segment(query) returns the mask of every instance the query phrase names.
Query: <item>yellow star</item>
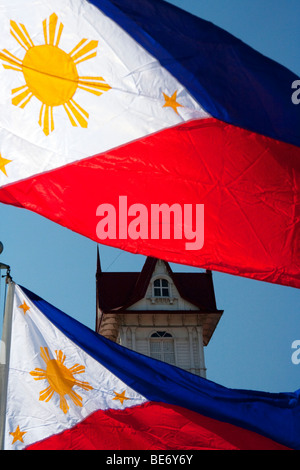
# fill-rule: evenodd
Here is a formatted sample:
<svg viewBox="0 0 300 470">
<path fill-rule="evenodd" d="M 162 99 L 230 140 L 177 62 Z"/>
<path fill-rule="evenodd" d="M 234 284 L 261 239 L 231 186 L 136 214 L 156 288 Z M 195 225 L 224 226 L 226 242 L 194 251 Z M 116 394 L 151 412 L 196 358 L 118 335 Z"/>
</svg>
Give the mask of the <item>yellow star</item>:
<svg viewBox="0 0 300 470">
<path fill-rule="evenodd" d="M 170 97 L 164 93 L 163 94 L 165 99 L 165 103 L 163 107 L 170 107 L 178 114 L 177 106 L 178 107 L 184 107 L 176 101 L 177 97 L 177 91 L 175 91 L 171 97 Z"/>
<path fill-rule="evenodd" d="M 128 400 L 131 398 L 125 397 L 125 392 L 126 392 L 125 390 L 120 394 L 114 391 L 115 395 L 116 395 L 114 399 L 113 397 L 113 400 L 119 400 L 123 406 L 123 404 L 124 400 Z"/>
<path fill-rule="evenodd" d="M 0 153 L 0 170 L 5 174 L 3 175 L 7 176 L 7 174 L 5 166 L 13 160 L 9 160 L 2 157 Z"/>
<path fill-rule="evenodd" d="M 23 435 L 27 434 L 25 433 L 27 432 L 21 432 L 19 426 L 17 426 L 16 431 L 9 433 L 13 436 L 13 440 L 12 444 L 16 443 L 15 442 L 19 441 L 23 443 Z"/>
<path fill-rule="evenodd" d="M 26 304 L 25 300 L 22 305 L 19 306 L 19 308 L 23 310 L 24 314 L 24 316 L 29 309 L 30 311 L 30 307 Z"/>
</svg>

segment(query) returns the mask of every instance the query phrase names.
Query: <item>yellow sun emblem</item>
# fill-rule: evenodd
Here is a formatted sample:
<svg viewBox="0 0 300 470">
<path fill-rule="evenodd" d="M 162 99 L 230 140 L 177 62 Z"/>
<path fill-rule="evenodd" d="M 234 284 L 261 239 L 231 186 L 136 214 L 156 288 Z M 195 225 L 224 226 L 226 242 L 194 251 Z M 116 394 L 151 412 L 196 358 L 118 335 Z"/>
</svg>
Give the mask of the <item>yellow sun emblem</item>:
<svg viewBox="0 0 300 470">
<path fill-rule="evenodd" d="M 73 386 L 77 386 L 85 390 L 91 390 L 93 389 L 88 382 L 79 381 L 74 378 L 74 374 L 80 374 L 85 372 L 85 367 L 76 363 L 70 370 L 64 364 L 66 357 L 61 350 L 55 351 L 56 355 L 56 359 L 51 359 L 49 352 L 47 347 L 41 348 L 41 356 L 46 364 L 46 370 L 37 368 L 29 373 L 37 380 L 41 380 L 46 379 L 50 385 L 45 390 L 41 391 L 39 400 L 48 402 L 51 399 L 55 392 L 60 396 L 60 407 L 65 414 L 66 414 L 69 408 L 65 395 L 68 395 L 76 406 L 82 407 L 82 397 L 73 390 Z"/>
<path fill-rule="evenodd" d="M 73 98 L 78 88 L 94 94 L 98 96 L 112 88 L 101 77 L 78 76 L 77 67 L 79 63 L 97 56 L 98 41 L 83 39 L 68 53 L 58 47 L 64 26 L 54 12 L 49 18 L 43 21 L 43 28 L 45 44 L 41 45 L 35 45 L 24 25 L 11 20 L 10 24 L 12 37 L 26 50 L 22 61 L 4 48 L 0 53 L 0 58 L 4 63 L 2 67 L 23 73 L 26 84 L 20 87 L 12 89 L 12 104 L 24 108 L 34 95 L 42 104 L 38 121 L 46 136 L 54 130 L 53 107 L 63 106 L 73 126 L 87 127 L 89 115 Z"/>
</svg>

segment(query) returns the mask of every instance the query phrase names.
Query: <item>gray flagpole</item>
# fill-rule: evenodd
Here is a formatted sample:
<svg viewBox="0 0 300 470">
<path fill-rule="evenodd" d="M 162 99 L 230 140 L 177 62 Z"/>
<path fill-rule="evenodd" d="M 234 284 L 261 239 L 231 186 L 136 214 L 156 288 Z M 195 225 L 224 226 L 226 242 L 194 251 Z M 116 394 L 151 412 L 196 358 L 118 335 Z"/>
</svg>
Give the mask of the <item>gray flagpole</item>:
<svg viewBox="0 0 300 470">
<path fill-rule="evenodd" d="M 12 319 L 13 305 L 15 285 L 9 274 L 9 268 L 6 279 L 7 287 L 8 285 L 4 316 L 1 349 L 0 378 L 0 450 L 4 449 L 5 428 L 6 416 L 7 390 L 8 377 L 10 353 L 11 341 Z"/>
</svg>

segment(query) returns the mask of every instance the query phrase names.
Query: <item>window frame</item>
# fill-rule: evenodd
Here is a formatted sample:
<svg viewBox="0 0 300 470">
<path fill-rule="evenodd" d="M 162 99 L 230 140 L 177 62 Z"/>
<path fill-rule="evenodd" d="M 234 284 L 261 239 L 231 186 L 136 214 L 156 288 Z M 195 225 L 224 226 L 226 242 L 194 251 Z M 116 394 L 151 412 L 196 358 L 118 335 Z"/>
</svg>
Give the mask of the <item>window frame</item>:
<svg viewBox="0 0 300 470">
<path fill-rule="evenodd" d="M 177 362 L 176 354 L 175 339 L 172 333 L 166 330 L 154 330 L 149 336 L 149 356 L 152 358 L 157 359 L 163 362 L 176 366 Z M 154 350 L 150 347 L 155 344 L 160 346 L 157 351 L 152 351 Z M 166 355 L 171 355 L 174 357 L 171 361 L 166 359 Z M 168 345 L 172 345 L 171 350 L 167 350 L 165 346 Z"/>
<path fill-rule="evenodd" d="M 171 299 L 172 295 L 171 283 L 169 279 L 164 276 L 159 275 L 152 279 L 152 296 L 157 299 Z M 161 295 L 157 295 L 155 291 L 159 289 Z M 163 295 L 163 291 L 167 290 L 167 295 Z M 164 287 L 163 282 L 167 283 L 166 287 L 165 285 Z M 159 281 L 159 285 L 154 285 Z"/>
</svg>

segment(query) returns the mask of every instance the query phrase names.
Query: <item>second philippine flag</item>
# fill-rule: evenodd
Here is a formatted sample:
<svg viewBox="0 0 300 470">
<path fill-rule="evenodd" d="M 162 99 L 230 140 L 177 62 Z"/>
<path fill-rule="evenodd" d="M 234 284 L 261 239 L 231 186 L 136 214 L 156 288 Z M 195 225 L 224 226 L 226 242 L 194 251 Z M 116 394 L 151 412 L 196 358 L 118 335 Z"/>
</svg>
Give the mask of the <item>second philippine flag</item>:
<svg viewBox="0 0 300 470">
<path fill-rule="evenodd" d="M 9 450 L 31 449 L 82 450 L 193 450 L 208 449 L 231 450 L 238 449 L 267 450 L 300 449 L 300 399 L 299 390 L 292 393 L 271 393 L 229 389 L 165 363 L 134 352 L 102 337 L 62 312 L 41 298 L 26 289 L 11 283 L 8 297 L 11 310 L 6 310 L 6 357 L 5 374 L 1 374 L 1 411 L 0 434 L 3 448 Z"/>
</svg>

